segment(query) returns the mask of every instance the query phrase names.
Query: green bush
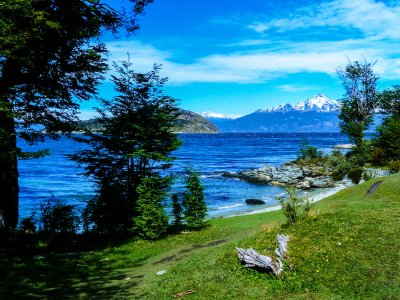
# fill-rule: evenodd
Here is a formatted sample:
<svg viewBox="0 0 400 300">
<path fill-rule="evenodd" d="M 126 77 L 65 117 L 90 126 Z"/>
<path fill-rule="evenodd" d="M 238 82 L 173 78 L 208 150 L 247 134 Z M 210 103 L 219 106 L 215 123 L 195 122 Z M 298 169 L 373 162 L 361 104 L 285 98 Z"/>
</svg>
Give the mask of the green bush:
<svg viewBox="0 0 400 300">
<path fill-rule="evenodd" d="M 308 145 L 307 142 L 303 142 L 303 146 L 299 151 L 298 158 L 296 159 L 301 160 L 316 159 L 324 157 L 322 151 L 318 150 L 318 148 Z"/>
<path fill-rule="evenodd" d="M 299 220 L 307 217 L 312 207 L 312 202 L 306 197 L 302 196 L 298 196 L 296 193 L 297 189 L 293 186 L 291 186 L 286 188 L 286 196 L 282 197 L 275 197 L 280 202 L 282 209 L 287 221 L 287 226 L 293 225 Z"/>
<path fill-rule="evenodd" d="M 349 178 L 354 184 L 358 184 L 360 181 L 362 177 L 363 172 L 363 168 L 359 167 L 355 167 L 355 168 L 350 169 L 347 175 Z"/>
<path fill-rule="evenodd" d="M 40 208 L 40 231 L 46 233 L 55 234 L 53 233 L 71 234 L 76 233 L 78 228 L 80 219 L 75 213 L 75 206 L 63 204 L 61 200 L 57 199 L 54 196 L 49 199 L 41 203 Z"/>
<path fill-rule="evenodd" d="M 399 172 L 400 170 L 400 160 L 394 160 L 396 161 L 391 161 L 388 165 L 389 170 L 393 171 L 394 172 Z"/>
</svg>

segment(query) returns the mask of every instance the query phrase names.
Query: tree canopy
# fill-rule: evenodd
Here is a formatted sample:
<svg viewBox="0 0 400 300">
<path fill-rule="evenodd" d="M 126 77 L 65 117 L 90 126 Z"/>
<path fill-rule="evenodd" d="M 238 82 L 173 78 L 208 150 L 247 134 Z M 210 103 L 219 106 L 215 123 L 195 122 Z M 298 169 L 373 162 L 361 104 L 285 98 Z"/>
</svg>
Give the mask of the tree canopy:
<svg viewBox="0 0 400 300">
<path fill-rule="evenodd" d="M 17 156 L 20 152 L 16 144 L 17 135 L 31 143 L 35 143 L 43 139 L 45 135 L 56 138 L 58 132 L 69 132 L 75 120 L 80 101 L 87 100 L 97 93 L 96 85 L 103 79 L 103 75 L 108 68 L 106 58 L 107 49 L 101 41 L 102 32 L 107 31 L 115 32 L 123 25 L 129 32 L 138 29 L 136 18 L 152 0 L 131 0 L 131 10 L 117 10 L 109 6 L 105 0 L 0 0 L 0 175 L 0 229 L 7 229 L 15 227 L 18 217 L 18 177 Z"/>
</svg>

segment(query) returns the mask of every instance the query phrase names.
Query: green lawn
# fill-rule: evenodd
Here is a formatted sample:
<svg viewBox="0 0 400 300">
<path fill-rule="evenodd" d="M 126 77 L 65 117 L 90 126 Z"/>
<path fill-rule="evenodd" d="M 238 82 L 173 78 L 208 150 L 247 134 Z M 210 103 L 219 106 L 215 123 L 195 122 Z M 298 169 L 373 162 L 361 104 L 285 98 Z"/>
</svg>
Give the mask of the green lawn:
<svg viewBox="0 0 400 300">
<path fill-rule="evenodd" d="M 20 258 L 1 257 L 0 274 L 0 299 L 38 298 L 77 299 L 170 299 L 177 293 L 192 290 L 196 292 L 184 298 L 192 299 L 400 299 L 400 173 L 379 179 L 375 179 L 340 192 L 317 203 L 310 218 L 288 228 L 283 227 L 284 218 L 281 212 L 275 212 L 222 219 L 211 220 L 208 228 L 198 232 L 181 233 L 156 242 L 137 241 L 78 256 L 47 256 L 43 258 L 24 257 Z M 252 247 L 263 254 L 272 255 L 276 246 L 275 239 L 277 233 L 284 233 L 290 236 L 288 258 L 285 264 L 285 269 L 280 278 L 243 267 L 239 262 L 235 250 L 236 245 L 245 248 Z M 368 189 L 378 180 L 384 181 L 372 194 L 367 194 Z M 167 274 L 160 276 L 155 274 L 161 270 L 166 270 Z"/>
</svg>

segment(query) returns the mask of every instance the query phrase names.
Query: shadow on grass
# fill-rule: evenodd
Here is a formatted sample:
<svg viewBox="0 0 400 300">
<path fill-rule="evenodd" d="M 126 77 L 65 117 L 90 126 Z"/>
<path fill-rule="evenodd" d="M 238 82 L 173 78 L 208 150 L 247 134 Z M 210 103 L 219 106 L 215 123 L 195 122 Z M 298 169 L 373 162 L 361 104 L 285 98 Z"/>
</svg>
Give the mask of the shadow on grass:
<svg viewBox="0 0 400 300">
<path fill-rule="evenodd" d="M 143 275 L 132 273 L 119 268 L 115 269 L 112 262 L 90 251 L 104 249 L 104 248 L 123 244 L 126 240 L 120 238 L 116 240 L 104 239 L 100 241 L 93 237 L 84 242 L 78 239 L 58 238 L 49 242 L 47 247 L 43 249 L 39 246 L 43 241 L 32 242 L 32 237 L 28 235 L 21 235 L 9 240 L 5 244 L 3 239 L 0 248 L 0 299 L 72 299 L 87 298 L 91 299 L 132 298 L 135 287 L 142 279 Z M 141 266 L 141 261 L 136 261 L 128 267 L 133 268 Z"/>
</svg>

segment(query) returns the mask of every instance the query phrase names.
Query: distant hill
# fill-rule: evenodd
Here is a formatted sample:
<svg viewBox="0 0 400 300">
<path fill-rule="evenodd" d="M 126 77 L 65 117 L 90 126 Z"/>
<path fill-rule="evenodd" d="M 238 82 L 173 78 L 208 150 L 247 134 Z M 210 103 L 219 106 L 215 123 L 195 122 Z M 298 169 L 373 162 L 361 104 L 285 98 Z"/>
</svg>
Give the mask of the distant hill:
<svg viewBox="0 0 400 300">
<path fill-rule="evenodd" d="M 186 110 L 182 110 L 180 115 L 176 123 L 176 127 L 175 131 L 181 133 L 218 133 L 219 129 L 210 121 L 200 115 L 190 111 Z"/>
<path fill-rule="evenodd" d="M 186 110 L 181 110 L 181 113 L 177 120 L 176 125 L 174 131 L 180 133 L 218 133 L 219 131 L 217 127 L 213 123 L 199 115 L 193 112 Z M 99 122 L 100 118 L 95 118 L 88 120 L 80 121 L 79 124 L 81 127 L 86 128 L 93 131 L 97 131 L 101 129 L 101 125 Z"/>
</svg>

